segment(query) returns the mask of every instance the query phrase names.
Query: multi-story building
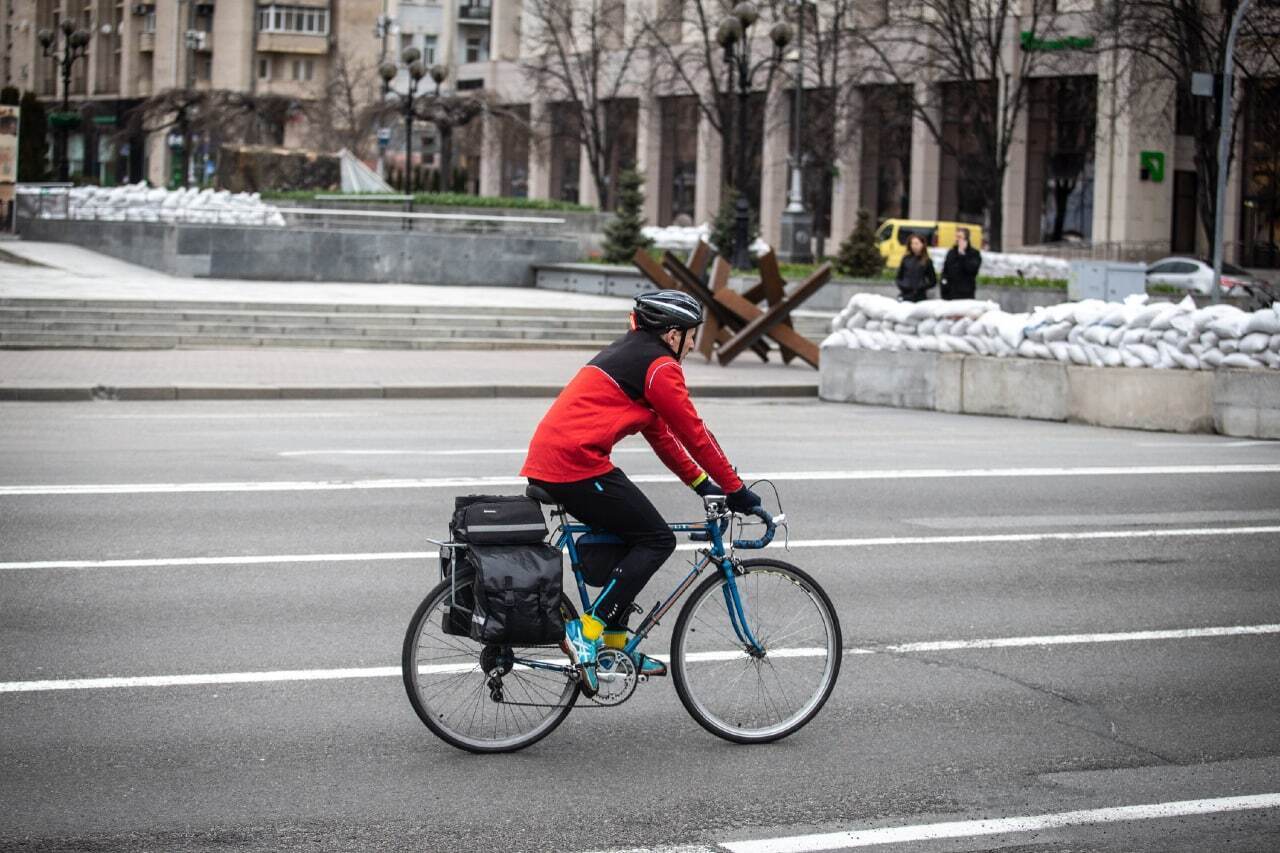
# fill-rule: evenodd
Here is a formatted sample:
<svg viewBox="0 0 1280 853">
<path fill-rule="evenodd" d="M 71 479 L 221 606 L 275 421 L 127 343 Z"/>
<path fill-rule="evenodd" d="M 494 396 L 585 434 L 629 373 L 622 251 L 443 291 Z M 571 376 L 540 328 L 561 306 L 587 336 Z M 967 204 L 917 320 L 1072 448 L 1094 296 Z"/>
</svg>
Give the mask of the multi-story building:
<svg viewBox="0 0 1280 853">
<path fill-rule="evenodd" d="M 1101 48 L 1109 34 L 1097 32 L 1093 0 L 1024 0 L 1004 23 L 1004 68 L 1029 70 L 1020 109 L 1013 111 L 1003 188 L 999 201 L 1005 250 L 1074 237 L 1108 246 L 1115 255 L 1137 257 L 1176 252 L 1206 254 L 1209 242 L 1198 222 L 1198 201 L 1207 191 L 1199 180 L 1190 115 L 1207 107 L 1169 78 L 1152 77 L 1149 67 Z M 802 151 L 818 164 L 805 174 L 805 195 L 830 248 L 850 232 L 859 209 L 868 209 L 877 220 L 892 217 L 991 222 L 992 206 L 963 167 L 962 158 L 976 155 L 962 104 L 978 95 L 973 85 L 931 78 L 925 67 L 868 75 L 874 57 L 850 41 L 836 73 L 817 86 L 810 70 L 800 134 Z M 495 121 L 485 122 L 479 184 L 482 194 L 527 193 L 534 196 L 598 203 L 587 149 L 574 138 L 578 112 L 561 91 L 538 85 L 531 70 L 551 45 L 535 34 L 532 14 L 545 0 L 494 0 L 489 10 L 494 55 L 485 69 L 466 62 L 457 69 L 458 88 L 482 82 L 494 97 L 533 117 L 543 142 L 522 143 Z M 731 164 L 725 155 L 737 140 L 718 132 L 699 103 L 697 69 L 690 75 L 662 73 L 670 53 L 645 54 L 609 106 L 620 150 L 604 170 L 613 179 L 620 167 L 634 165 L 646 176 L 646 215 L 653 224 L 709 221 L 717 211 Z M 1241 118 L 1224 214 L 1229 256 L 1254 265 L 1276 266 L 1280 236 L 1280 162 L 1273 135 L 1280 126 L 1280 67 L 1272 67 L 1236 88 Z M 790 87 L 784 82 L 765 92 L 758 83 L 750 99 L 748 193 L 758 214 L 763 238 L 776 245 L 787 200 L 793 133 Z M 636 0 L 623 4 L 566 0 L 582 21 L 617 13 L 611 62 L 640 36 L 635 29 L 664 9 L 688 7 L 696 0 Z M 900 16 L 911 5 L 869 0 L 847 6 L 870 38 L 903 26 Z M 659 28 L 662 39 L 702 47 L 703 35 L 684 14 L 684 23 Z M 1055 15 L 1054 38 L 1026 37 L 1032 4 Z M 768 54 L 769 19 L 756 24 L 755 58 Z M 986 93 L 1001 100 L 1019 88 L 1007 79 Z M 1023 52 L 1053 53 L 1041 63 L 1019 62 Z M 820 17 L 836 4 L 819 2 L 808 4 Z M 1221 4 L 1206 0 L 1205 14 L 1218 15 Z M 813 51 L 812 42 L 788 48 Z M 576 43 L 591 45 L 586 33 Z"/>
<path fill-rule="evenodd" d="M 34 91 L 55 108 L 65 94 L 56 60 L 42 56 L 37 33 L 69 19 L 92 35 L 87 56 L 75 64 L 67 93 L 73 109 L 87 111 L 91 119 L 69 134 L 68 151 L 72 174 L 111 184 L 142 179 L 164 184 L 170 176 L 173 158 L 167 133 L 153 133 L 148 137 L 120 138 L 130 111 L 149 98 L 169 89 L 219 90 L 280 95 L 304 101 L 323 97 L 336 58 L 346 55 L 365 61 L 370 79 L 377 56 L 376 23 L 382 11 L 377 0 L 141 0 L 2 0 L 4 33 L 0 45 L 0 84 Z M 283 128 L 281 143 L 296 145 L 306 140 L 307 125 L 301 113 Z M 199 150 L 191 162 L 202 163 Z"/>
<path fill-rule="evenodd" d="M 532 70 L 549 48 L 536 37 L 538 8 L 573 8 L 575 28 L 593 19 L 612 23 L 601 62 L 610 68 L 639 36 L 642 19 L 691 6 L 696 0 L 391 0 L 0 0 L 4 29 L 0 44 L 0 84 L 30 89 L 54 102 L 63 94 L 55 65 L 41 56 L 35 33 L 68 17 L 92 32 L 89 59 L 78 64 L 69 89 L 72 101 L 95 103 L 94 122 L 72 137 L 73 168 L 103 180 L 166 179 L 171 161 L 163 135 L 121 144 L 111 132 L 131 106 L 166 88 L 201 87 L 281 94 L 303 100 L 323 98 L 337 60 L 370 70 L 410 46 L 420 49 L 427 64 L 447 67 L 446 92 L 477 92 L 506 107 L 507 119 L 489 115 L 454 135 L 455 164 L 466 168 L 472 189 L 486 195 L 525 195 L 598 204 L 595 173 L 576 129 L 582 117 L 564 91 L 540 83 Z M 974 88 L 911 69 L 869 74 L 870 58 L 851 46 L 820 84 L 806 77 L 800 146 L 814 164 L 805 173 L 805 196 L 830 249 L 850 231 L 860 208 L 877 218 L 959 219 L 988 223 L 998 206 L 1006 250 L 1074 235 L 1136 254 L 1208 251 L 1197 204 L 1205 197 L 1189 115 L 1205 108 L 1171 79 L 1143 79 L 1113 52 L 1085 49 L 1109 35 L 1090 30 L 1093 0 L 1019 0 L 1062 16 L 1059 40 L 1020 39 L 1024 17 L 1007 20 L 1005 67 L 1017 70 L 1020 51 L 1060 51 L 1027 76 L 1024 103 L 1011 127 L 1003 188 L 994 204 L 963 163 L 974 154 L 962 108 Z M 698 75 L 670 74 L 669 54 L 644 50 L 605 105 L 610 133 L 617 141 L 603 170 L 611 182 L 621 168 L 636 166 L 646 177 L 646 216 L 654 224 L 708 221 L 719 208 L 737 134 L 721 134 L 708 114 Z M 1224 216 L 1230 255 L 1252 264 L 1276 265 L 1280 235 L 1280 160 L 1273 141 L 1280 129 L 1280 67 L 1239 87 L 1241 119 Z M 766 93 L 761 75 L 749 99 L 747 191 L 758 213 L 763 238 L 777 244 L 794 143 L 788 69 Z M 874 0 L 843 1 L 864 33 L 888 32 L 910 5 Z M 699 48 L 704 33 L 686 21 L 657 28 L 663 41 Z M 285 127 L 285 144 L 317 144 L 305 119 Z M 757 58 L 768 52 L 769 19 L 755 25 Z M 425 127 L 414 153 L 431 156 L 433 131 Z M 986 94 L 999 99 L 1018 88 L 1005 81 Z M 835 1 L 819 0 L 808 5 L 820 17 Z M 1131 109 L 1138 95 L 1154 109 Z M 764 12 L 794 5 L 761 3 Z M 1221 4 L 1205 0 L 1207 12 L 1215 15 Z M 813 53 L 811 41 L 788 48 Z M 394 87 L 405 90 L 403 70 Z"/>
</svg>

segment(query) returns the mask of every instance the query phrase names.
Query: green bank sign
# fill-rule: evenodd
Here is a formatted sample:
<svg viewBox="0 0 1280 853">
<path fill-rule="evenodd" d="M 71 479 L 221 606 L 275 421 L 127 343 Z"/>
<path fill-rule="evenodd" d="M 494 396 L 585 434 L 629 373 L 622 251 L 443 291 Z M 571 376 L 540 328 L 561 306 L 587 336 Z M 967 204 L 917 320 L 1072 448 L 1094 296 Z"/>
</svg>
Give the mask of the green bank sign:
<svg viewBox="0 0 1280 853">
<path fill-rule="evenodd" d="M 1095 38 L 1091 36 L 1069 36 L 1052 39 L 1044 39 L 1037 36 L 1033 32 L 1024 31 L 1019 35 L 1022 48 L 1027 51 L 1039 51 L 1046 52 L 1080 50 L 1091 49 L 1095 44 Z"/>
</svg>

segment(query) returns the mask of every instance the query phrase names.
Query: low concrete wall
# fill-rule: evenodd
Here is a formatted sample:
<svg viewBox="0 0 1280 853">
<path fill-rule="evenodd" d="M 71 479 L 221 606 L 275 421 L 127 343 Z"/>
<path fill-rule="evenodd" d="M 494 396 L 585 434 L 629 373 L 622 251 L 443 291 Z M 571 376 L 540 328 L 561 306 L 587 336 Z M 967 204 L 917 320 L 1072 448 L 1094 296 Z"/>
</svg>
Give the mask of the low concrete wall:
<svg viewBox="0 0 1280 853">
<path fill-rule="evenodd" d="M 278 281 L 339 281 L 369 283 L 403 283 L 449 285 L 532 286 L 534 265 L 578 258 L 578 240 L 513 234 L 439 234 L 416 232 L 329 230 L 66 220 L 21 220 L 19 230 L 26 239 L 71 243 L 149 268 L 181 276 Z"/>
<path fill-rule="evenodd" d="M 905 408 L 959 412 L 961 401 L 963 355 L 927 353 L 908 353 L 909 359 L 898 358 L 903 353 L 881 352 L 843 348 L 829 348 L 821 350 L 819 392 L 821 399 Z"/>
<path fill-rule="evenodd" d="M 819 396 L 825 400 L 1092 424 L 1100 426 L 1176 432 L 1215 432 L 1231 436 L 1280 439 L 1280 371 L 1226 369 L 1201 371 L 1082 367 L 1046 361 L 929 353 L 883 352 L 829 346 L 821 351 Z"/>
</svg>

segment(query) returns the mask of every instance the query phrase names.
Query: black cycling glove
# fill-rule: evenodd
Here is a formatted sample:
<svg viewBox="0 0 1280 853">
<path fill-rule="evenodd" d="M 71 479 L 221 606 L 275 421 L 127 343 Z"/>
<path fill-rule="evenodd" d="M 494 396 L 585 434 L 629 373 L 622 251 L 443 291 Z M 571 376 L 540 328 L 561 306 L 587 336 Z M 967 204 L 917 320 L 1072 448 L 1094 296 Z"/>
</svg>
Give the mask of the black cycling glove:
<svg viewBox="0 0 1280 853">
<path fill-rule="evenodd" d="M 693 486 L 693 490 L 701 497 L 706 497 L 714 495 L 723 496 L 725 492 L 721 487 L 708 477 L 704 477 L 697 485 Z"/>
<path fill-rule="evenodd" d="M 741 513 L 750 513 L 756 508 L 762 505 L 761 498 L 745 486 L 727 496 L 727 505 L 730 510 Z"/>
</svg>

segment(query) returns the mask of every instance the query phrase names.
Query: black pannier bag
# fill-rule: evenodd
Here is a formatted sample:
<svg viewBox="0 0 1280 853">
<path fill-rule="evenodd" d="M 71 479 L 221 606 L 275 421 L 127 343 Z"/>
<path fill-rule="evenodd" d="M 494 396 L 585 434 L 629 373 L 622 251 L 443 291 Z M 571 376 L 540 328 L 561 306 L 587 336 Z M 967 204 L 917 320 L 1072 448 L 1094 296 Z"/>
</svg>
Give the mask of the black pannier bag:
<svg viewBox="0 0 1280 853">
<path fill-rule="evenodd" d="M 472 639 L 480 642 L 519 645 L 557 644 L 566 634 L 560 606 L 562 583 L 562 560 L 560 550 L 542 543 L 507 545 L 473 545 L 466 551 L 474 572 L 474 609 L 471 616 L 470 632 Z"/>
<path fill-rule="evenodd" d="M 560 609 L 560 551 L 542 544 L 548 532 L 540 504 L 524 496 L 469 495 L 455 498 L 455 510 L 449 526 L 451 541 L 468 543 L 469 547 L 453 548 L 447 561 L 442 552 L 442 569 L 453 581 L 450 600 L 442 619 L 442 629 L 447 635 L 470 636 L 483 642 L 507 642 L 536 644 L 558 642 L 565 634 Z M 488 569 L 488 578 L 499 577 L 504 590 L 500 600 L 493 600 L 486 611 L 477 606 L 477 595 L 484 598 L 480 569 Z M 550 574 L 550 566 L 544 566 L 542 575 L 529 567 L 551 562 L 550 555 L 554 554 L 554 595 L 548 598 L 537 579 Z M 503 574 L 502 561 L 515 568 Z M 505 594 L 508 576 L 511 595 Z M 534 556 L 517 552 L 533 550 Z M 505 638 L 509 625 L 512 639 Z"/>
<path fill-rule="evenodd" d="M 450 526 L 450 533 L 454 540 L 475 544 L 513 544 L 542 542 L 548 534 L 546 523 L 540 504 L 531 498 L 520 496 L 469 495 L 455 499 L 455 510 Z"/>
<path fill-rule="evenodd" d="M 595 531 L 591 531 L 578 537 L 575 544 L 584 581 L 590 586 L 602 587 L 607 584 L 613 571 L 629 551 L 631 547 L 614 535 Z"/>
<path fill-rule="evenodd" d="M 443 577 L 451 581 L 450 593 L 443 609 L 442 629 L 445 634 L 456 636 L 470 636 L 470 626 L 474 603 L 472 585 L 474 574 L 464 548 L 441 549 L 440 558 Z"/>
</svg>

